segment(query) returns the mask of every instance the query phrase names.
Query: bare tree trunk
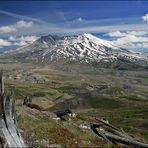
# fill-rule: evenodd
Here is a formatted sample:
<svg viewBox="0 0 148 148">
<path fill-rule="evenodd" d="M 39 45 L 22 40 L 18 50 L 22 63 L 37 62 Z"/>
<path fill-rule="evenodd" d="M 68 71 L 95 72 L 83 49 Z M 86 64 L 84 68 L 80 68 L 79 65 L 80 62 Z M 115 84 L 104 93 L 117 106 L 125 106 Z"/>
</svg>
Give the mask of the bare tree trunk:
<svg viewBox="0 0 148 148">
<path fill-rule="evenodd" d="M 11 147 L 27 147 L 24 143 L 24 142 L 16 126 L 16 119 L 15 108 L 14 97 L 12 96 L 6 95 L 4 92 L 4 83 L 3 79 L 2 72 L 0 72 L 0 134 L 1 144 L 4 148 L 4 146 Z"/>
</svg>

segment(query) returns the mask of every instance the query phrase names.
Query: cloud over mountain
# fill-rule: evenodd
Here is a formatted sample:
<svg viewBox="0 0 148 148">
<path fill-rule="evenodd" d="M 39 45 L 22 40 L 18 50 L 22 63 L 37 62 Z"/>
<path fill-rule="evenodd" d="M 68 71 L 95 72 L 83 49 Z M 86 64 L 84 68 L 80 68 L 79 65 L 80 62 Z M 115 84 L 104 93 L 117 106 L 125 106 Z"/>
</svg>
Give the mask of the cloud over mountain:
<svg viewBox="0 0 148 148">
<path fill-rule="evenodd" d="M 0 39 L 0 48 L 7 46 L 11 46 L 11 42 L 8 41 L 3 39 Z"/>
<path fill-rule="evenodd" d="M 123 37 L 128 35 L 132 35 L 139 36 L 148 35 L 148 31 L 129 31 L 125 32 L 117 30 L 117 31 L 110 32 L 106 34 L 107 36 L 114 37 Z"/>
<path fill-rule="evenodd" d="M 142 16 L 143 21 L 147 22 L 148 24 L 148 14 L 144 15 L 146 16 Z"/>
<path fill-rule="evenodd" d="M 11 33 L 12 32 L 16 32 L 20 29 L 27 28 L 29 28 L 33 26 L 33 22 L 32 21 L 28 21 L 20 20 L 22 21 L 17 21 L 15 24 L 6 26 L 1 26 L 0 29 L 0 34 Z"/>
<path fill-rule="evenodd" d="M 7 39 L 0 39 L 0 48 L 2 48 L 10 46 L 10 47 L 17 46 L 24 46 L 28 45 L 32 43 L 39 38 L 36 36 L 21 36 L 19 37 L 11 36 Z"/>
<path fill-rule="evenodd" d="M 13 44 L 14 45 L 20 46 L 24 46 L 32 43 L 39 38 L 36 36 L 26 36 L 16 37 L 12 36 L 9 38 L 9 42 L 10 40 Z"/>
</svg>

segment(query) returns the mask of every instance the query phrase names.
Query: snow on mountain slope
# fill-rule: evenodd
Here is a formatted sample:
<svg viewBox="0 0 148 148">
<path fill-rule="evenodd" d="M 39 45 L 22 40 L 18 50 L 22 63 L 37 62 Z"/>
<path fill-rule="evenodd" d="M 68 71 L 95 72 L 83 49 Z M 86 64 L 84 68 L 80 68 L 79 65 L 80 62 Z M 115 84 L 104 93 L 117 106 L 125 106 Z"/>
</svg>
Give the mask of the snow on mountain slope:
<svg viewBox="0 0 148 148">
<path fill-rule="evenodd" d="M 84 33 L 84 34 L 76 36 L 69 36 L 61 37 L 54 35 L 52 35 L 44 36 L 39 39 L 30 45 L 25 47 L 23 47 L 11 52 L 5 54 L 11 56 L 16 60 L 22 61 L 32 61 L 44 63 L 60 61 L 61 60 L 66 61 L 70 61 L 87 62 L 87 63 L 94 62 L 98 62 L 102 61 L 107 62 L 116 60 L 120 59 L 124 59 L 132 61 L 141 60 L 147 60 L 148 62 L 148 56 L 143 54 L 139 53 L 132 52 L 121 48 L 109 41 L 104 40 L 96 37 L 90 34 L 88 34 Z"/>
</svg>

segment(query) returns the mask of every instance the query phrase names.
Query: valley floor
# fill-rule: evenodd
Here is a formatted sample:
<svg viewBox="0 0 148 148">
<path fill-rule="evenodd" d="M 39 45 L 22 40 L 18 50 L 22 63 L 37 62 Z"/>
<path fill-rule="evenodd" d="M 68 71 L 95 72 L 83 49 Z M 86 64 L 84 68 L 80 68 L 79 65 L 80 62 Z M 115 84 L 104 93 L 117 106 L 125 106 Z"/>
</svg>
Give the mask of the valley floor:
<svg viewBox="0 0 148 148">
<path fill-rule="evenodd" d="M 111 147 L 111 145 L 96 136 L 91 130 L 82 128 L 82 126 L 88 126 L 94 117 L 102 118 L 103 117 L 107 118 L 114 126 L 123 128 L 125 132 L 143 142 L 148 143 L 148 71 L 132 71 L 96 68 L 86 65 L 82 66 L 78 65 L 74 67 L 56 67 L 52 66 L 44 67 L 28 64 L 1 64 L 0 68 L 4 70 L 5 81 L 8 92 L 15 88 L 15 90 L 18 125 L 25 140 L 28 145 L 33 147 L 38 146 L 45 147 L 49 145 L 55 147 L 61 146 L 70 147 L 77 147 L 79 146 L 88 147 L 92 146 L 97 147 Z M 56 120 L 53 110 L 63 108 L 70 108 L 76 113 L 76 117 L 70 118 L 66 117 L 67 121 Z M 48 111 L 40 111 L 35 109 L 31 109 L 23 105 L 24 96 L 32 96 L 33 103 L 49 109 Z"/>
</svg>

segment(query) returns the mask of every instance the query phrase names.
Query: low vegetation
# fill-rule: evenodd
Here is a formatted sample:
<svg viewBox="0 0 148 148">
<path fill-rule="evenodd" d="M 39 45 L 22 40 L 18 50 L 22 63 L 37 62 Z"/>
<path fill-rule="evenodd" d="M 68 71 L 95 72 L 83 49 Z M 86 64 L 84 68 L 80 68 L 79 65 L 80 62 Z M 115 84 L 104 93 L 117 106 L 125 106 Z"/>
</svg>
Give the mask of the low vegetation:
<svg viewBox="0 0 148 148">
<path fill-rule="evenodd" d="M 8 90 L 11 90 L 13 85 L 15 84 L 15 93 L 17 101 L 16 101 L 18 109 L 17 111 L 18 115 L 18 127 L 22 130 L 22 134 L 25 139 L 30 146 L 39 146 L 44 147 L 50 145 L 56 146 L 59 145 L 67 147 L 76 146 L 74 147 L 83 146 L 87 147 L 92 146 L 98 146 L 102 147 L 109 146 L 105 141 L 101 140 L 92 133 L 82 129 L 78 128 L 80 122 L 87 125 L 92 121 L 93 117 L 106 117 L 111 123 L 117 127 L 121 127 L 129 134 L 142 141 L 147 143 L 148 139 L 148 114 L 147 110 L 148 102 L 148 90 L 147 71 L 135 71 L 125 69 L 117 70 L 110 69 L 96 68 L 91 67 L 90 70 L 86 65 L 80 69 L 78 65 L 77 67 L 73 67 L 77 70 L 77 73 L 68 72 L 57 70 L 46 69 L 42 70 L 41 68 L 33 70 L 27 69 L 32 73 L 46 78 L 49 81 L 42 83 L 37 83 L 29 81 L 26 82 L 21 80 L 7 80 L 6 85 Z M 35 98 L 39 98 L 43 99 L 42 102 L 44 102 L 44 98 L 51 100 L 54 105 L 50 111 L 42 112 L 38 112 L 34 109 L 27 109 L 27 107 L 24 107 L 24 115 L 20 114 L 20 108 L 22 104 L 24 97 L 29 95 Z M 71 107 L 74 112 L 76 112 L 76 118 L 70 119 L 73 121 L 68 121 L 64 122 L 53 120 L 51 114 L 53 109 L 61 108 L 64 107 Z"/>
</svg>

